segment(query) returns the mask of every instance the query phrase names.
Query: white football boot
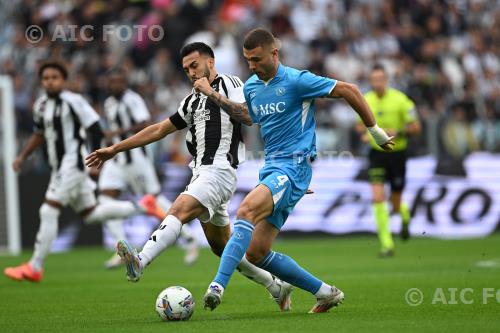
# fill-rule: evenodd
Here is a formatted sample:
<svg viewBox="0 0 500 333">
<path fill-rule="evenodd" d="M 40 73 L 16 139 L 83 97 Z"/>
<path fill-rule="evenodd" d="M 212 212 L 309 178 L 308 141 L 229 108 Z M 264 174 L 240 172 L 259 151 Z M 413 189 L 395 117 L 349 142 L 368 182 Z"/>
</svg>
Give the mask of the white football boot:
<svg viewBox="0 0 500 333">
<path fill-rule="evenodd" d="M 143 271 L 143 267 L 139 256 L 136 250 L 124 240 L 120 240 L 117 244 L 117 252 L 118 254 L 124 262 L 126 267 L 127 274 L 127 279 L 132 282 L 138 282 L 141 276 Z"/>
<path fill-rule="evenodd" d="M 278 291 L 273 293 L 269 292 L 274 300 L 278 305 L 279 306 L 281 311 L 285 312 L 290 310 L 291 308 L 291 293 L 294 287 L 290 284 L 277 278 L 275 278 L 274 282 L 278 288 Z"/>
<path fill-rule="evenodd" d="M 344 299 L 344 293 L 339 289 L 332 285 L 331 290 L 331 294 L 325 297 L 319 298 L 317 298 L 317 302 L 309 312 L 310 313 L 321 313 L 326 312 L 333 307 L 338 306 L 338 304 L 342 303 Z"/>
<path fill-rule="evenodd" d="M 206 292 L 204 296 L 204 309 L 205 309 L 209 308 L 212 312 L 219 304 L 220 306 L 222 296 L 224 292 L 224 287 L 222 287 L 219 283 L 213 282 L 212 282 Z"/>
</svg>

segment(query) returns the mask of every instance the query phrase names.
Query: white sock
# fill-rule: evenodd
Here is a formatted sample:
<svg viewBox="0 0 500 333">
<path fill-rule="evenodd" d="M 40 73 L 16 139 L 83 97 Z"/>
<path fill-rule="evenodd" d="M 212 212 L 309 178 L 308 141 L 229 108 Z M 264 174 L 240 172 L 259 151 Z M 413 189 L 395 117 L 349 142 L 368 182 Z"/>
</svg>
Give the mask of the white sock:
<svg viewBox="0 0 500 333">
<path fill-rule="evenodd" d="M 160 225 L 157 230 L 155 230 L 148 241 L 147 241 L 139 255 L 144 268 L 147 265 L 155 258 L 164 250 L 168 247 L 174 244 L 179 236 L 182 226 L 182 222 L 173 215 L 168 215 L 163 221 Z"/>
<path fill-rule="evenodd" d="M 114 243 L 116 243 L 120 240 L 122 240 L 126 239 L 125 230 L 124 232 L 123 224 L 123 220 L 121 219 L 114 219 L 106 221 L 105 226 L 110 235 L 113 239 Z M 98 198 L 99 203 L 102 203 L 113 202 L 117 200 L 112 197 L 107 195 L 101 194 Z"/>
<path fill-rule="evenodd" d="M 322 283 L 321 287 L 315 295 L 318 298 L 323 298 L 329 296 L 331 293 L 332 295 L 332 288 L 330 285 L 323 283 Z"/>
<path fill-rule="evenodd" d="M 35 271 L 39 271 L 42 270 L 44 261 L 49 252 L 53 242 L 57 236 L 58 228 L 58 218 L 60 214 L 60 210 L 45 203 L 40 207 L 39 213 L 40 217 L 40 226 L 36 238 L 33 255 L 29 262 Z"/>
<path fill-rule="evenodd" d="M 274 295 L 274 292 L 276 292 L 277 285 L 274 282 L 272 275 L 268 272 L 252 264 L 247 260 L 245 256 L 244 256 L 241 261 L 237 269 L 240 273 L 246 277 L 267 288 L 269 292 Z"/>
<path fill-rule="evenodd" d="M 160 193 L 156 197 L 159 206 L 167 213 L 172 205 L 172 202 L 167 199 L 164 195 Z M 196 240 L 193 235 L 189 228 L 181 228 L 180 236 L 179 237 L 183 239 L 188 243 L 190 243 Z"/>
<path fill-rule="evenodd" d="M 85 223 L 102 223 L 108 220 L 112 219 L 121 218 L 125 218 L 132 215 L 141 213 L 141 210 L 135 205 L 129 201 L 114 200 L 112 201 L 103 203 L 99 203 L 91 212 L 91 213 L 84 218 Z"/>
</svg>

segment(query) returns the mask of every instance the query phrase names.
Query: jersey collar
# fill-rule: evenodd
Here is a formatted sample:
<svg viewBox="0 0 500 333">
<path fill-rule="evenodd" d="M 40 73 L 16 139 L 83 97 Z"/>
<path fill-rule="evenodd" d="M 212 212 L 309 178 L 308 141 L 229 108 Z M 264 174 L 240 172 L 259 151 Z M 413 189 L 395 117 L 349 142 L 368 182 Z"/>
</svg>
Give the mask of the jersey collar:
<svg viewBox="0 0 500 333">
<path fill-rule="evenodd" d="M 272 78 L 268 81 L 267 82 L 262 80 L 260 81 L 266 85 L 266 86 L 273 82 L 274 80 L 279 81 L 283 78 L 284 78 L 286 70 L 285 66 L 284 66 L 280 63 L 279 63 L 277 71 L 274 77 Z"/>
</svg>

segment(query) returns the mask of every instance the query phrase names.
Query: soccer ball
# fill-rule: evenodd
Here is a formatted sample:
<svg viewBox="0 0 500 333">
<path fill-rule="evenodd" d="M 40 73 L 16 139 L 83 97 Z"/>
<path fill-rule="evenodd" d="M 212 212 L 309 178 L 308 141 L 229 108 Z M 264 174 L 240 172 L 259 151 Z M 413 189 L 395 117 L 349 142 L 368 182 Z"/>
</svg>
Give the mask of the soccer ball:
<svg viewBox="0 0 500 333">
<path fill-rule="evenodd" d="M 163 321 L 172 321 L 189 320 L 194 311 L 195 303 L 192 294 L 185 288 L 178 286 L 174 286 L 164 289 L 158 296 L 156 302 L 155 309 Z"/>
</svg>

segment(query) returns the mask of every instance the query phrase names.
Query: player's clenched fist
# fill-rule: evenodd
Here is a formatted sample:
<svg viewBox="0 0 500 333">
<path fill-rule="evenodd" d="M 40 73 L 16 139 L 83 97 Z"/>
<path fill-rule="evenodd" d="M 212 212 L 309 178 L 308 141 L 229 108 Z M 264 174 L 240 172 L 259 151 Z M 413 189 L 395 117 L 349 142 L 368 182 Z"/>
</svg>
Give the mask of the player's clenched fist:
<svg viewBox="0 0 500 333">
<path fill-rule="evenodd" d="M 203 94 L 208 96 L 213 89 L 212 88 L 207 78 L 206 77 L 202 77 L 194 82 L 193 86 L 196 91 L 199 92 L 203 93 Z"/>
<path fill-rule="evenodd" d="M 105 161 L 106 161 L 112 158 L 116 155 L 116 152 L 112 146 L 96 150 L 86 157 L 86 163 L 85 161 L 86 166 L 90 167 L 94 167 L 98 169 L 100 169 Z"/>
</svg>

